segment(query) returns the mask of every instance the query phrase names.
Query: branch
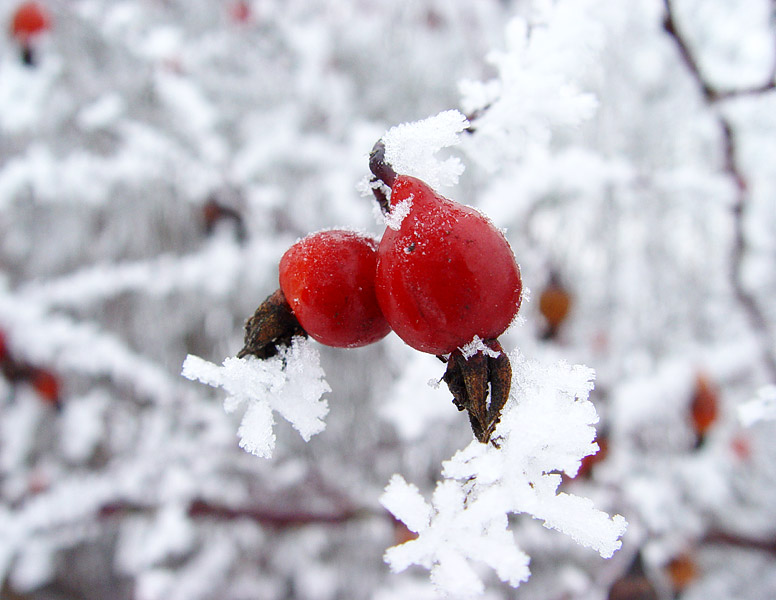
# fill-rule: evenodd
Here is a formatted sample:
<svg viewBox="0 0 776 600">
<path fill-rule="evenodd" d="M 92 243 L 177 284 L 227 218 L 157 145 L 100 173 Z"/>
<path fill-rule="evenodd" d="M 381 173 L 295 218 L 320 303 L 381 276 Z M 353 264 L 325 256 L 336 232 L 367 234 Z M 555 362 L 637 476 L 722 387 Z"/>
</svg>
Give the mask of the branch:
<svg viewBox="0 0 776 600">
<path fill-rule="evenodd" d="M 371 516 L 371 512 L 365 509 L 359 509 L 352 507 L 343 507 L 338 510 L 328 511 L 310 511 L 287 509 L 281 509 L 273 507 L 231 507 L 215 504 L 202 499 L 195 499 L 189 505 L 187 512 L 188 517 L 192 519 L 211 519 L 223 521 L 232 521 L 240 519 L 247 519 L 265 526 L 279 529 L 314 524 L 339 524 Z M 117 502 L 102 506 L 98 513 L 99 518 L 104 519 L 132 514 L 143 513 L 152 511 L 152 506 L 126 502 Z"/>
<path fill-rule="evenodd" d="M 740 163 L 735 132 L 730 120 L 716 110 L 716 116 L 721 132 L 724 156 L 723 170 L 733 181 L 736 191 L 732 212 L 734 227 L 730 269 L 728 275 L 735 298 L 741 307 L 753 331 L 758 332 L 761 342 L 762 361 L 768 372 L 771 380 L 776 381 L 776 357 L 771 350 L 774 337 L 771 325 L 765 315 L 755 296 L 745 287 L 743 279 L 743 264 L 748 246 L 744 230 L 746 212 L 750 200 L 749 187 L 745 173 Z M 711 107 L 718 101 L 740 96 L 761 94 L 776 89 L 774 78 L 776 74 L 776 55 L 769 81 L 761 85 L 746 89 L 722 91 L 716 89 L 705 77 L 700 68 L 699 64 L 677 25 L 672 0 L 663 0 L 665 9 L 663 27 L 676 45 L 683 62 L 697 84 L 707 105 Z"/>
<path fill-rule="evenodd" d="M 682 59 L 698 84 L 705 99 L 708 103 L 712 103 L 739 97 L 763 94 L 776 89 L 776 56 L 767 81 L 759 85 L 744 88 L 725 90 L 719 90 L 710 83 L 703 74 L 696 58 L 685 39 L 678 28 L 673 7 L 673 0 L 663 0 L 665 9 L 663 24 L 663 28 L 675 42 Z"/>
<path fill-rule="evenodd" d="M 748 549 L 765 552 L 776 556 L 776 539 L 757 539 L 749 538 L 721 531 L 711 531 L 700 540 L 701 544 L 716 545 L 726 545 L 744 549 Z"/>
</svg>

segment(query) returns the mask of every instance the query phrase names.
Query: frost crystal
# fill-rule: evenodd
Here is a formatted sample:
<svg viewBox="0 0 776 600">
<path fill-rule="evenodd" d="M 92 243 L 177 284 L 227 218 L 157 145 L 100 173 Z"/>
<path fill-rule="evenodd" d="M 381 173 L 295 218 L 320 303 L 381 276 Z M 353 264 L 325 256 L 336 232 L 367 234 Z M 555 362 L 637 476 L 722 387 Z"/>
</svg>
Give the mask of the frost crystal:
<svg viewBox="0 0 776 600">
<path fill-rule="evenodd" d="M 763 387 L 759 390 L 757 398 L 741 405 L 738 409 L 738 416 L 740 421 L 744 426 L 749 427 L 760 421 L 772 420 L 776 420 L 776 386 L 771 385 Z"/>
<path fill-rule="evenodd" d="M 382 138 L 385 145 L 385 154 L 387 162 L 400 174 L 418 177 L 435 189 L 445 186 L 456 185 L 465 167 L 457 157 L 451 157 L 441 161 L 435 156 L 440 150 L 460 143 L 459 134 L 465 130 L 468 125 L 466 117 L 457 110 L 449 110 L 423 120 L 411 123 L 404 123 L 391 128 Z"/>
<path fill-rule="evenodd" d="M 475 355 L 479 352 L 491 357 L 496 358 L 500 355 L 500 352 L 487 346 L 479 336 L 475 336 L 472 341 L 460 348 L 462 354 L 467 360 Z"/>
<path fill-rule="evenodd" d="M 411 209 L 414 196 L 412 195 L 403 200 L 393 207 L 390 213 L 384 217 L 385 225 L 392 230 L 398 231 L 404 218 L 408 215 Z"/>
<path fill-rule="evenodd" d="M 275 445 L 273 410 L 289 421 L 306 441 L 325 428 L 324 418 L 328 412 L 328 403 L 320 397 L 331 389 L 325 381 L 318 352 L 307 338 L 295 337 L 290 347 L 281 349 L 278 355 L 263 361 L 251 356 L 240 359 L 233 357 L 228 358 L 219 366 L 192 355 L 188 356 L 183 365 L 182 373 L 184 377 L 224 389 L 228 395 L 224 407 L 229 413 L 244 404 L 246 408 L 238 433 L 240 446 L 247 451 L 261 457 L 270 458 Z"/>
<path fill-rule="evenodd" d="M 416 488 L 397 475 L 392 478 L 381 500 L 384 506 L 418 535 L 416 539 L 388 549 L 384 557 L 394 571 L 401 571 L 414 564 L 430 569 L 432 582 L 443 592 L 457 597 L 481 594 L 485 587 L 470 562 L 482 562 L 494 569 L 500 579 L 515 588 L 529 577 L 528 557 L 517 545 L 508 527 L 508 515 L 526 513 L 608 558 L 619 548 L 627 523 L 620 514 L 612 517 L 595 508 L 589 499 L 556 491 L 561 481 L 560 471 L 572 476 L 579 470 L 581 458 L 596 451 L 594 424 L 599 420 L 589 399 L 594 373 L 585 367 L 560 364 L 550 367 L 527 361 L 516 352 L 510 356 L 514 374 L 511 394 L 494 437 L 499 447 L 473 442 L 444 463 L 443 480 L 437 486 L 430 503 L 426 502 Z"/>
<path fill-rule="evenodd" d="M 489 59 L 498 71 L 498 78 L 484 82 L 474 81 L 461 81 L 462 104 L 465 111 L 476 116 L 474 123 L 476 134 L 467 146 L 471 156 L 486 167 L 496 169 L 504 160 L 520 157 L 530 147 L 547 145 L 555 128 L 574 126 L 591 117 L 597 107 L 597 99 L 583 90 L 578 76 L 597 53 L 602 37 L 600 26 L 589 14 L 588 0 L 548 6 L 545 15 L 536 14 L 531 20 L 516 18 L 507 25 L 505 50 L 491 53 Z"/>
</svg>

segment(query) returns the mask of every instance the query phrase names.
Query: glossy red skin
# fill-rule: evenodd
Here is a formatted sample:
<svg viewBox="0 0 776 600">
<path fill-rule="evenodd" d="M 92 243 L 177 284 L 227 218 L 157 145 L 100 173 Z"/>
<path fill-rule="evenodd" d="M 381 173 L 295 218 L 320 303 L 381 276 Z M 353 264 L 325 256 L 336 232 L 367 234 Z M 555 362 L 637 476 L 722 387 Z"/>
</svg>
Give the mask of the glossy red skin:
<svg viewBox="0 0 776 600">
<path fill-rule="evenodd" d="M 0 330 L 0 361 L 4 361 L 8 356 L 8 350 L 6 342 L 4 333 Z"/>
<path fill-rule="evenodd" d="M 41 5 L 35 2 L 26 2 L 18 7 L 14 14 L 11 26 L 11 31 L 14 38 L 21 42 L 25 43 L 37 35 L 49 29 L 51 25 L 49 15 Z"/>
<path fill-rule="evenodd" d="M 476 335 L 484 339 L 495 339 L 505 331 L 519 311 L 522 287 L 519 269 L 510 246 L 501 232 L 479 212 L 438 195 L 422 181 L 408 176 L 398 176 L 392 188 L 391 205 L 395 206 L 412 196 L 412 206 L 397 230 L 387 228 L 379 246 L 376 285 L 378 302 L 388 322 L 403 341 L 415 349 L 437 355 L 447 354 L 471 342 Z"/>
<path fill-rule="evenodd" d="M 309 235 L 292 246 L 281 258 L 279 274 L 280 287 L 301 326 L 316 341 L 329 346 L 350 348 L 363 346 L 379 340 L 389 333 L 390 327 L 381 312 L 375 294 L 374 281 L 377 241 L 351 231 L 331 230 Z"/>
</svg>

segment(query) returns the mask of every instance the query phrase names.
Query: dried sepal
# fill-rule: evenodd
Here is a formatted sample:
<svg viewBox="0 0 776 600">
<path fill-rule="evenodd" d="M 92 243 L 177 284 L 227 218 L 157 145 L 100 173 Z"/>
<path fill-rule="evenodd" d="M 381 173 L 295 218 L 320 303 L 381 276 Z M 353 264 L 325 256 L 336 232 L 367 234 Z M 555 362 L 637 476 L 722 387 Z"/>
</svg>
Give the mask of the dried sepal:
<svg viewBox="0 0 776 600">
<path fill-rule="evenodd" d="M 282 291 L 278 289 L 263 302 L 245 324 L 245 331 L 244 346 L 237 354 L 238 359 L 250 355 L 262 359 L 266 359 L 276 355 L 279 347 L 291 345 L 291 341 L 294 336 L 308 336 L 297 320 Z"/>
<path fill-rule="evenodd" d="M 447 367 L 443 378 L 453 396 L 453 401 L 457 408 L 468 412 L 473 433 L 480 443 L 488 443 L 495 428 L 500 420 L 501 412 L 508 399 L 511 386 L 512 373 L 510 361 L 497 340 L 489 340 L 484 343 L 494 353 L 479 351 L 468 358 L 459 350 L 454 351 L 447 360 Z"/>
</svg>

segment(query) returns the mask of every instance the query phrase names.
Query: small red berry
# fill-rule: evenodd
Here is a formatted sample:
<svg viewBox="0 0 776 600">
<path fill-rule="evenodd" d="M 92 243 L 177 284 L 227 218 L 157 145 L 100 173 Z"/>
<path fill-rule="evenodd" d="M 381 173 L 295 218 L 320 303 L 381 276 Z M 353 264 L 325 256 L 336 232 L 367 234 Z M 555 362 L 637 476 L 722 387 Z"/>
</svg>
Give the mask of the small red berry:
<svg viewBox="0 0 776 600">
<path fill-rule="evenodd" d="M 43 6 L 36 2 L 31 2 L 22 3 L 14 13 L 11 25 L 11 32 L 14 39 L 23 44 L 28 43 L 32 38 L 51 28 L 51 21 L 48 13 Z"/>
<path fill-rule="evenodd" d="M 0 330 L 0 362 L 4 361 L 9 357 L 9 353 L 4 333 Z"/>
<path fill-rule="evenodd" d="M 730 446 L 731 450 L 736 458 L 742 462 L 751 458 L 752 452 L 751 444 L 748 438 L 741 434 L 740 434 L 731 439 Z"/>
<path fill-rule="evenodd" d="M 231 18 L 236 22 L 241 23 L 245 23 L 249 21 L 252 13 L 251 6 L 246 0 L 239 0 L 232 3 L 229 10 Z"/>
<path fill-rule="evenodd" d="M 691 416 L 693 427 L 697 435 L 704 436 L 718 418 L 719 408 L 718 392 L 713 384 L 706 375 L 700 374 L 696 377 L 695 387 L 691 403 Z"/>
<path fill-rule="evenodd" d="M 378 248 L 376 288 L 378 301 L 389 324 L 404 342 L 415 349 L 438 355 L 447 354 L 471 342 L 476 335 L 483 340 L 495 339 L 505 331 L 516 315 L 520 306 L 522 286 L 519 269 L 512 251 L 503 234 L 485 217 L 477 211 L 440 196 L 421 180 L 407 176 L 397 176 L 393 183 L 390 202 L 393 214 L 409 204 L 408 212 L 396 229 L 387 228 Z"/>
<path fill-rule="evenodd" d="M 279 270 L 280 288 L 299 323 L 308 334 L 322 344 L 338 347 L 359 347 L 375 342 L 388 334 L 390 328 L 382 314 L 375 295 L 375 275 L 377 242 L 373 239 L 351 231 L 330 230 L 311 234 L 293 245 L 281 258 Z"/>
<path fill-rule="evenodd" d="M 42 400 L 51 405 L 58 407 L 60 403 L 60 383 L 58 378 L 51 372 L 45 369 L 35 368 L 31 375 L 30 383 Z"/>
</svg>

